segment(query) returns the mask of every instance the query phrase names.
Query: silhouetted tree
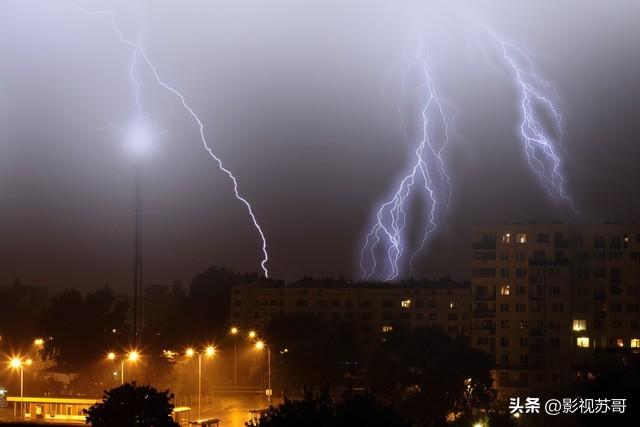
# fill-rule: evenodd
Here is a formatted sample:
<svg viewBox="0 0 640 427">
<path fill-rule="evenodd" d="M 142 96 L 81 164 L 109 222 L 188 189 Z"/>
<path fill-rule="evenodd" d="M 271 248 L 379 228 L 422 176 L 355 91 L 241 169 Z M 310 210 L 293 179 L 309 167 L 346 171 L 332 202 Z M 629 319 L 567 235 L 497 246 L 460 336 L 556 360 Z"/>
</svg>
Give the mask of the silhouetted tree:
<svg viewBox="0 0 640 427">
<path fill-rule="evenodd" d="M 628 354 L 624 356 L 620 354 L 612 357 L 609 361 L 599 363 L 590 369 L 593 378 L 577 384 L 574 395 L 584 398 L 599 399 L 626 399 L 624 414 L 619 413 L 597 414 L 586 414 L 581 416 L 581 424 L 585 426 L 599 426 L 604 425 L 608 422 L 612 425 L 621 426 L 625 425 L 634 426 L 640 425 L 640 354 Z"/>
<path fill-rule="evenodd" d="M 444 426 L 449 413 L 461 413 L 464 418 L 472 419 L 473 410 L 489 409 L 495 398 L 490 375 L 491 363 L 489 357 L 483 352 L 469 348 L 467 339 L 462 337 L 452 339 L 439 328 L 418 328 L 411 331 L 404 328 L 396 328 L 379 347 L 369 366 L 369 377 L 376 393 L 416 426 Z"/>
<path fill-rule="evenodd" d="M 96 404 L 84 411 L 88 422 L 95 427 L 176 427 L 180 426 L 171 418 L 174 405 L 170 402 L 174 397 L 168 390 L 161 392 L 150 386 L 137 386 L 135 382 L 125 384 L 105 392 L 102 402 Z"/>
<path fill-rule="evenodd" d="M 50 306 L 43 314 L 39 323 L 39 332 L 46 338 L 42 353 L 43 360 L 53 359 L 59 368 L 67 368 L 77 370 L 102 357 L 107 349 L 114 348 L 119 341 L 123 341 L 128 329 L 126 322 L 127 314 L 127 304 L 123 301 L 117 301 L 110 288 L 106 287 L 88 294 L 85 298 L 76 290 L 66 290 L 51 299 Z"/>
<path fill-rule="evenodd" d="M 48 300 L 48 293 L 47 288 L 25 285 L 17 277 L 11 285 L 0 287 L 0 329 L 3 341 L 14 347 L 20 348 L 21 346 L 31 344 L 37 333 L 37 322 L 45 308 Z"/>
<path fill-rule="evenodd" d="M 257 425 L 250 422 L 246 423 L 247 426 L 272 427 L 367 427 L 375 426 L 396 427 L 407 426 L 398 417 L 391 408 L 385 406 L 369 394 L 355 395 L 346 395 L 340 400 L 332 400 L 327 389 L 316 396 L 310 388 L 305 388 L 303 400 L 287 400 L 277 407 L 272 407 L 259 419 Z"/>
<path fill-rule="evenodd" d="M 280 384 L 284 383 L 295 386 L 308 385 L 324 386 L 341 383 L 346 370 L 343 362 L 353 361 L 355 353 L 353 335 L 347 326 L 328 321 L 311 315 L 300 314 L 275 319 L 271 321 L 266 330 L 266 338 L 271 346 L 274 370 Z"/>
<path fill-rule="evenodd" d="M 171 296 L 173 303 L 169 308 L 164 319 L 157 319 L 157 328 L 162 334 L 156 337 L 150 337 L 158 348 L 172 347 L 178 345 L 184 345 L 185 341 L 207 341 L 216 337 L 225 336 L 228 332 L 230 313 L 229 309 L 231 294 L 231 287 L 254 282 L 259 279 L 257 274 L 240 274 L 223 267 L 212 266 L 203 272 L 198 274 L 190 284 L 189 291 L 186 295 L 179 289 L 171 289 Z"/>
</svg>

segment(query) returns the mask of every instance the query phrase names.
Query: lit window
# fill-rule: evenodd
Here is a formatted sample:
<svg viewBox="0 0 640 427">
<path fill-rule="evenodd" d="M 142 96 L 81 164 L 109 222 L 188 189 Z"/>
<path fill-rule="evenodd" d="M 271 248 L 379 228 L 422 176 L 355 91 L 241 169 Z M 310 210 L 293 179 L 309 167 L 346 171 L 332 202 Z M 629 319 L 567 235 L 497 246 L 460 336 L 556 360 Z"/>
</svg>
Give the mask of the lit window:
<svg viewBox="0 0 640 427">
<path fill-rule="evenodd" d="M 578 337 L 577 340 L 577 346 L 583 348 L 588 348 L 589 346 L 589 337 Z"/>
<path fill-rule="evenodd" d="M 630 343 L 630 347 L 633 348 L 640 348 L 640 339 L 636 338 L 632 339 L 631 339 Z"/>
<path fill-rule="evenodd" d="M 410 308 L 411 304 L 411 300 L 408 299 L 406 300 L 401 301 L 401 307 L 404 308 Z"/>
<path fill-rule="evenodd" d="M 393 330 L 393 326 L 389 325 L 383 325 L 382 328 L 382 332 L 385 333 L 391 332 Z"/>
<path fill-rule="evenodd" d="M 510 295 L 510 287 L 509 285 L 505 285 L 500 287 L 500 295 L 506 296 Z"/>
<path fill-rule="evenodd" d="M 502 237 L 502 243 L 506 244 L 510 243 L 510 237 L 511 239 L 510 233 L 504 233 Z"/>
<path fill-rule="evenodd" d="M 573 321 L 573 325 L 572 327 L 573 331 L 581 331 L 586 330 L 586 320 L 578 319 L 574 319 Z"/>
<path fill-rule="evenodd" d="M 458 307 L 458 301 L 456 300 L 451 300 L 449 304 L 449 308 L 453 309 Z"/>
<path fill-rule="evenodd" d="M 624 340 L 622 338 L 618 338 L 616 341 L 616 346 L 619 347 L 624 347 Z"/>
<path fill-rule="evenodd" d="M 526 233 L 519 233 L 518 235 L 517 233 L 516 239 L 519 244 L 526 244 L 527 242 L 527 237 Z"/>
</svg>

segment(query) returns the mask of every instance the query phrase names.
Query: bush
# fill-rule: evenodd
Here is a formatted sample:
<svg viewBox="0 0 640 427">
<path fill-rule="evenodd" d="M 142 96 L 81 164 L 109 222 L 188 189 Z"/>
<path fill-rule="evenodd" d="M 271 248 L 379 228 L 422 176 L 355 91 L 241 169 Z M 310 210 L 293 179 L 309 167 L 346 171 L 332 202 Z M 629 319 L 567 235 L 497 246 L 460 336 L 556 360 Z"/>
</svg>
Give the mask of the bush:
<svg viewBox="0 0 640 427">
<path fill-rule="evenodd" d="M 91 423 L 95 427 L 140 427 L 144 426 L 163 427 L 176 427 L 180 426 L 171 418 L 174 405 L 170 403 L 174 396 L 168 390 L 161 392 L 150 386 L 138 386 L 134 382 L 125 384 L 105 392 L 102 402 L 96 404 L 84 411 L 87 418 L 87 423 Z"/>
</svg>

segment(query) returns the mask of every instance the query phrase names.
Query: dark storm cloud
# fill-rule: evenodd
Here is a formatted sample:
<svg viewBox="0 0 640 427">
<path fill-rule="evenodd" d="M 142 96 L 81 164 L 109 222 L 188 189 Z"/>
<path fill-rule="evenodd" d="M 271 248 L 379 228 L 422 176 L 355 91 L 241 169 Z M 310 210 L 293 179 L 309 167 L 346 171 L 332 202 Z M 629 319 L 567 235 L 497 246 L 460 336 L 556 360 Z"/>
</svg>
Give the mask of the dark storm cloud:
<svg viewBox="0 0 640 427">
<path fill-rule="evenodd" d="M 440 92 L 459 107 L 458 130 L 465 140 L 452 146 L 448 156 L 454 187 L 449 219 L 417 269 L 418 274 L 466 278 L 471 224 L 573 218 L 549 200 L 525 165 L 515 132 L 518 118 L 515 93 L 500 66 L 487 64 L 476 49 L 474 23 L 486 23 L 535 52 L 538 68 L 558 90 L 565 119 L 564 153 L 569 186 L 581 211 L 590 219 L 629 221 L 638 218 L 638 135 L 640 55 L 637 46 L 640 9 L 635 1 L 494 2 L 300 2 L 292 1 L 189 2 L 141 1 L 138 9 L 132 2 L 77 2 L 91 10 L 115 10 L 125 34 L 134 40 L 144 27 L 144 45 L 164 78 L 183 92 L 204 121 L 209 142 L 239 179 L 242 192 L 250 199 L 268 238 L 273 276 L 291 278 L 304 274 L 349 276 L 355 271 L 356 255 L 375 205 L 386 197 L 405 166 L 411 143 L 404 140 L 394 111 L 398 85 L 391 70 L 408 41 L 421 31 Z M 88 16 L 70 2 L 2 0 L 0 12 L 0 282 L 17 277 L 40 284 L 90 286 L 109 283 L 123 290 L 129 279 L 132 239 L 132 162 L 122 144 L 122 133 L 133 118 L 132 93 L 127 74 L 132 51 L 118 42 L 105 16 Z M 186 279 L 212 263 L 243 270 L 258 270 L 259 240 L 242 205 L 232 197 L 231 184 L 202 149 L 194 123 L 170 94 L 158 87 L 143 66 L 138 68 L 145 112 L 157 131 L 157 146 L 145 166 L 145 281 L 165 283 L 175 278 Z"/>
</svg>

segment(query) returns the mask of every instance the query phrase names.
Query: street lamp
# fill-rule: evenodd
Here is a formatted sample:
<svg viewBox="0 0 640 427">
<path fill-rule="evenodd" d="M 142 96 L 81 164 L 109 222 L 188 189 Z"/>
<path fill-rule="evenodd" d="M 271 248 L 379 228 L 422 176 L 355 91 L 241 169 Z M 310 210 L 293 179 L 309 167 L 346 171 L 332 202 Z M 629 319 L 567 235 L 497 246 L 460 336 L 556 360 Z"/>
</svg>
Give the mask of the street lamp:
<svg viewBox="0 0 640 427">
<path fill-rule="evenodd" d="M 124 369 L 125 361 L 128 361 L 134 363 L 138 361 L 140 357 L 140 353 L 136 350 L 132 350 L 120 359 L 121 369 L 121 385 L 125 384 L 124 383 Z M 118 358 L 117 354 L 113 352 L 109 352 L 107 355 L 107 359 L 110 361 L 114 361 Z"/>
<path fill-rule="evenodd" d="M 255 331 L 254 330 L 250 330 L 252 331 L 249 331 L 248 336 L 250 339 L 254 339 L 256 336 L 257 335 Z"/>
<path fill-rule="evenodd" d="M 22 358 L 18 357 L 12 357 L 9 362 L 9 366 L 13 369 L 18 369 L 20 373 L 20 401 L 21 417 L 25 416 L 24 415 L 24 365 L 29 366 L 32 364 L 32 360 L 30 359 L 23 360 Z"/>
<path fill-rule="evenodd" d="M 201 419 L 201 391 L 202 369 L 202 356 L 204 355 L 209 358 L 213 357 L 215 353 L 215 348 L 212 346 L 207 346 L 204 350 L 199 352 L 193 349 L 194 348 L 189 348 L 185 351 L 185 355 L 189 358 L 196 356 L 198 356 L 198 419 Z"/>
<path fill-rule="evenodd" d="M 134 248 L 133 285 L 133 316 L 132 329 L 134 342 L 137 342 L 142 323 L 142 288 L 143 284 L 142 273 L 142 179 L 142 160 L 148 155 L 152 148 L 153 135 L 146 123 L 139 117 L 132 126 L 128 129 L 126 137 L 126 143 L 127 147 L 134 157 L 135 166 L 135 215 Z"/>
<path fill-rule="evenodd" d="M 267 388 L 266 393 L 268 400 L 269 404 L 271 404 L 271 397 L 272 393 L 271 382 L 271 367 L 270 346 L 266 345 L 264 341 L 260 340 L 255 343 L 255 349 L 261 351 L 266 348 L 267 352 L 268 368 L 268 390 Z"/>
<path fill-rule="evenodd" d="M 234 340 L 234 387 L 237 391 L 237 336 L 239 332 L 239 330 L 237 327 L 233 326 L 230 330 L 230 334 L 231 334 Z"/>
</svg>

